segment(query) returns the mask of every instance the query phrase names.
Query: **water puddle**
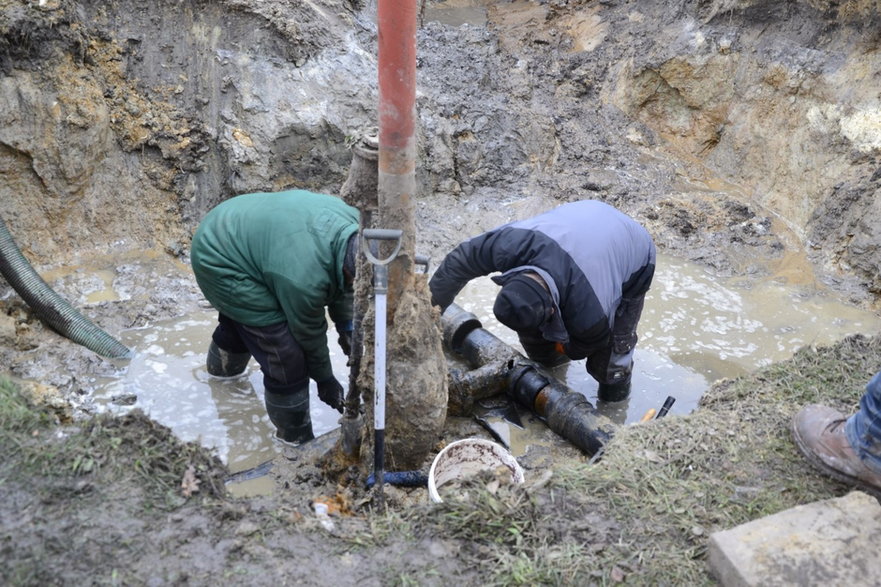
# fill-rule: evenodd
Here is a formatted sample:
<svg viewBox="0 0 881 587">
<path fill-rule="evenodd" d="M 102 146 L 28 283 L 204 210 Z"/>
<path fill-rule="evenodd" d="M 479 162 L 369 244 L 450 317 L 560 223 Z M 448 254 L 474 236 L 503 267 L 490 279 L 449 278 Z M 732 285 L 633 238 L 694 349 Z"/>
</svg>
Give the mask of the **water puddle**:
<svg viewBox="0 0 881 587">
<path fill-rule="evenodd" d="M 675 398 L 670 414 L 689 414 L 714 380 L 740 375 L 788 357 L 802 345 L 831 343 L 851 334 L 876 332 L 881 325 L 879 316 L 843 304 L 834 297 L 811 288 L 791 286 L 772 281 L 755 283 L 745 279 L 721 279 L 688 262 L 662 255 L 639 328 L 640 342 L 636 352 L 632 395 L 628 401 L 608 405 L 596 400 L 596 383 L 586 374 L 583 360 L 555 369 L 555 374 L 571 388 L 583 394 L 604 414 L 620 424 L 638 422 L 650 408 L 659 409 L 669 395 Z M 200 310 L 188 316 L 122 332 L 118 338 L 137 352 L 121 378 L 96 382 L 95 401 L 105 409 L 141 408 L 156 420 L 172 429 L 181 439 L 212 447 L 233 472 L 248 469 L 273 458 L 281 448 L 273 439 L 274 430 L 263 408 L 262 374 L 253 359 L 244 377 L 223 381 L 207 376 L 204 356 L 217 319 L 214 310 Z M 476 315 L 497 337 L 519 349 L 516 334 L 496 322 L 491 310 L 498 288 L 488 277 L 471 281 L 457 298 L 457 304 Z M 339 414 L 320 402 L 314 382 L 310 389 L 312 419 L 316 437 L 339 427 Z M 506 431 L 504 421 L 496 422 L 516 457 L 526 452 L 532 418 L 524 417 L 525 429 L 513 427 Z M 332 364 L 339 380 L 347 388 L 346 357 L 330 335 Z M 238 494 L 261 493 L 268 481 L 259 479 L 236 485 Z"/>
<path fill-rule="evenodd" d="M 487 19 L 486 8 L 487 0 L 448 0 L 441 2 L 435 2 L 427 3 L 425 7 L 423 17 L 425 21 L 439 22 L 448 26 L 457 27 L 467 24 L 471 26 L 482 27 L 486 25 Z"/>
<path fill-rule="evenodd" d="M 755 282 L 742 278 L 718 278 L 693 263 L 659 254 L 657 271 L 638 329 L 640 340 L 636 352 L 631 398 L 623 403 L 604 403 L 597 400 L 597 384 L 585 371 L 583 360 L 556 368 L 553 372 L 571 388 L 585 395 L 602 413 L 618 423 L 636 423 L 651 409 L 659 410 L 668 396 L 676 398 L 669 414 L 684 414 L 693 411 L 702 395 L 715 380 L 746 374 L 755 369 L 790 357 L 800 347 L 810 344 L 830 344 L 850 334 L 872 334 L 881 326 L 881 318 L 869 312 L 848 306 L 833 296 L 811 287 L 793 286 L 773 281 Z M 515 333 L 498 323 L 491 313 L 498 287 L 487 277 L 471 281 L 456 300 L 459 305 L 477 316 L 485 327 L 502 340 L 522 351 Z"/>
<path fill-rule="evenodd" d="M 93 395 L 96 403 L 106 409 L 141 408 L 155 420 L 168 427 L 183 441 L 197 441 L 206 447 L 214 448 L 219 458 L 234 472 L 249 469 L 273 458 L 283 448 L 273 438 L 275 430 L 268 418 L 263 403 L 262 374 L 258 364 L 252 359 L 245 373 L 239 378 L 220 379 L 209 376 L 205 368 L 205 354 L 216 323 L 216 311 L 202 310 L 184 318 L 157 322 L 147 327 L 121 332 L 119 340 L 135 351 L 122 379 L 98 381 Z M 315 436 L 319 436 L 338 427 L 339 414 L 318 400 L 316 383 L 310 382 L 311 414 Z M 332 342 L 331 355 L 334 370 L 343 385 L 347 386 L 346 357 L 336 344 Z M 265 492 L 270 481 L 264 478 L 236 484 L 236 494 L 243 495 Z"/>
</svg>

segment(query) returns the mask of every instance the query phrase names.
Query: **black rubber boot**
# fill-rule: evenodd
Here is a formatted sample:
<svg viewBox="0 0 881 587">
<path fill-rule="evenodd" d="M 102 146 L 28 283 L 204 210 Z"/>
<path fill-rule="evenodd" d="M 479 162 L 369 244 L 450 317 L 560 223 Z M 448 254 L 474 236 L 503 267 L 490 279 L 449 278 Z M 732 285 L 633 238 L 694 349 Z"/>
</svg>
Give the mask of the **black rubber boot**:
<svg viewBox="0 0 881 587">
<path fill-rule="evenodd" d="M 233 377 L 242 374 L 245 370 L 251 357 L 250 353 L 233 353 L 223 350 L 212 340 L 209 346 L 206 363 L 206 367 L 209 374 L 218 377 Z"/>
<path fill-rule="evenodd" d="M 266 390 L 264 396 L 267 413 L 271 421 L 277 428 L 276 437 L 283 442 L 296 446 L 314 439 L 309 408 L 309 391 L 308 385 L 290 393 L 278 393 Z"/>
<path fill-rule="evenodd" d="M 623 401 L 629 398 L 631 390 L 631 382 L 628 378 L 627 380 L 614 383 L 600 383 L 598 389 L 598 400 L 606 402 L 618 402 Z"/>
</svg>

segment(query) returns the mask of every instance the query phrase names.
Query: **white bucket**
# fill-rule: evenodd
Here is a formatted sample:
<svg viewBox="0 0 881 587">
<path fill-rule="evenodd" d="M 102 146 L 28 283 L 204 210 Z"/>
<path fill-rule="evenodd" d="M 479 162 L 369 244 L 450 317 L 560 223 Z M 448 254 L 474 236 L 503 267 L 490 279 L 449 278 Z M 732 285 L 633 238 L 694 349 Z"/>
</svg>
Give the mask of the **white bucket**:
<svg viewBox="0 0 881 587">
<path fill-rule="evenodd" d="M 432 502 L 439 503 L 443 501 L 439 495 L 437 488 L 452 480 L 461 480 L 472 476 L 482 471 L 494 471 L 503 465 L 511 471 L 511 483 L 524 483 L 524 473 L 516 459 L 501 445 L 491 441 L 479 438 L 469 438 L 453 442 L 446 446 L 435 458 L 430 469 L 428 480 L 428 486 L 429 496 Z"/>
</svg>

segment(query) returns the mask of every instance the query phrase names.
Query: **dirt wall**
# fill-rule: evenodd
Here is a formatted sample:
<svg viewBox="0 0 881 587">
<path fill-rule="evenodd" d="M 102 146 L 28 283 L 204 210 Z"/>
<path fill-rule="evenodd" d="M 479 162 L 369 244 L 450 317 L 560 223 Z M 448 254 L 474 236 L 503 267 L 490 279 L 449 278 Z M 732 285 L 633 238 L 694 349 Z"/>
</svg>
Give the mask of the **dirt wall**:
<svg viewBox="0 0 881 587">
<path fill-rule="evenodd" d="M 880 236 L 865 219 L 874 211 L 881 132 L 878 91 L 878 9 L 869 2 L 612 0 L 607 2 L 485 3 L 485 26 L 451 26 L 426 18 L 418 32 L 420 246 L 436 258 L 462 237 L 558 201 L 599 197 L 643 220 L 661 246 L 726 273 L 774 271 L 755 261 L 805 248 L 824 281 L 853 291 L 877 291 L 873 269 L 881 259 Z M 206 210 L 232 194 L 293 186 L 336 192 L 351 160 L 349 144 L 359 131 L 375 124 L 375 29 L 371 4 L 259 2 L 94 2 L 6 0 L 0 4 L 0 93 L 0 188 L 5 218 L 26 252 L 36 263 L 57 264 L 72 254 L 112 248 L 157 248 L 185 256 L 192 229 Z M 445 210 L 481 210 L 461 215 L 461 226 L 444 227 Z"/>
</svg>

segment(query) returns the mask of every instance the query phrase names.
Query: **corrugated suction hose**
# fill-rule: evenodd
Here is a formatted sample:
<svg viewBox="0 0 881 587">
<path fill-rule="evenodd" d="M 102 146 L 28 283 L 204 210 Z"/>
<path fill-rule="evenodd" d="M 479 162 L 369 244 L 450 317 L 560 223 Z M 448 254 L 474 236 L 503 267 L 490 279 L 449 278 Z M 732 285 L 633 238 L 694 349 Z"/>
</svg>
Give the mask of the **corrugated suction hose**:
<svg viewBox="0 0 881 587">
<path fill-rule="evenodd" d="M 127 347 L 98 327 L 74 308 L 41 278 L 23 255 L 10 234 L 4 221 L 0 217 L 0 273 L 26 303 L 34 310 L 37 315 L 55 330 L 67 338 L 105 357 L 112 358 L 131 358 L 132 352 Z"/>
</svg>

